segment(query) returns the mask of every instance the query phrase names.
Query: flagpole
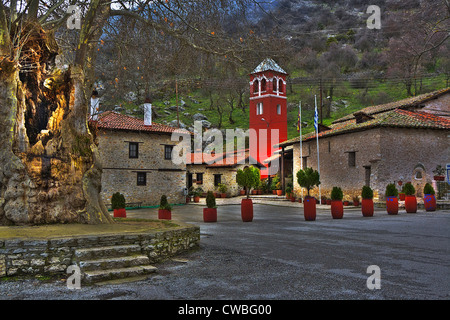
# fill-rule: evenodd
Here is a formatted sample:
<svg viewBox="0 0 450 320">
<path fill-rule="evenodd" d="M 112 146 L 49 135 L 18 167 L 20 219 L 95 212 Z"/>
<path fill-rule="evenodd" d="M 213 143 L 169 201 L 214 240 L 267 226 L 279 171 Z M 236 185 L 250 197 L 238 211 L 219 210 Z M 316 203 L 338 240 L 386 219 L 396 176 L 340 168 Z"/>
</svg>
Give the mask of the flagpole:
<svg viewBox="0 0 450 320">
<path fill-rule="evenodd" d="M 302 138 L 301 117 L 301 100 L 299 103 L 299 123 L 300 141 L 300 160 L 301 170 L 303 170 L 303 161 L 302 144 Z M 302 200 L 303 198 L 303 189 L 300 185 L 301 195 Z"/>
<path fill-rule="evenodd" d="M 319 147 L 318 132 L 319 134 L 318 125 L 318 119 L 316 119 L 317 111 L 317 103 L 316 94 L 315 96 L 315 124 L 316 134 L 317 152 L 317 164 L 319 176 L 320 178 L 320 162 L 319 151 Z M 321 187 L 319 183 L 319 204 L 321 204 Z"/>
</svg>

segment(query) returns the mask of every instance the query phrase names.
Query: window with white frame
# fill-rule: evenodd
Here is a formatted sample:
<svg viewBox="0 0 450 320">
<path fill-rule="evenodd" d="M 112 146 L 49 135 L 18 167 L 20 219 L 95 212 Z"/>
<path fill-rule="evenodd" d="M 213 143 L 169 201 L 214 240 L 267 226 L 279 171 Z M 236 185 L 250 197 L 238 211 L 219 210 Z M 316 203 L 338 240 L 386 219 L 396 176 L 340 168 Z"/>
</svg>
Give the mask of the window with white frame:
<svg viewBox="0 0 450 320">
<path fill-rule="evenodd" d="M 258 104 L 257 102 L 256 109 L 256 114 L 258 115 L 262 115 L 263 113 L 263 104 L 264 103 L 260 102 Z"/>
</svg>

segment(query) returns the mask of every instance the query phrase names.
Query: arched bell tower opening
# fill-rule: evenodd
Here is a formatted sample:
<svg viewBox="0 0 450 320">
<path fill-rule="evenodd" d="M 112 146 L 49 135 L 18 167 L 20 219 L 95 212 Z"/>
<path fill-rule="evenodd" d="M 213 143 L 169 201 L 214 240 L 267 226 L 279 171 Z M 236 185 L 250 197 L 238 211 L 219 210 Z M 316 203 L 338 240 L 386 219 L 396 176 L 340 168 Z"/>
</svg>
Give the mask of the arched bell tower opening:
<svg viewBox="0 0 450 320">
<path fill-rule="evenodd" d="M 285 90 L 287 73 L 272 59 L 267 58 L 258 65 L 250 75 L 250 87 L 249 128 L 255 130 L 257 138 L 257 147 L 250 148 L 250 155 L 260 163 L 270 157 L 278 150 L 272 146 L 287 140 L 287 99 Z M 261 169 L 261 179 L 268 178 L 268 169 Z"/>
</svg>

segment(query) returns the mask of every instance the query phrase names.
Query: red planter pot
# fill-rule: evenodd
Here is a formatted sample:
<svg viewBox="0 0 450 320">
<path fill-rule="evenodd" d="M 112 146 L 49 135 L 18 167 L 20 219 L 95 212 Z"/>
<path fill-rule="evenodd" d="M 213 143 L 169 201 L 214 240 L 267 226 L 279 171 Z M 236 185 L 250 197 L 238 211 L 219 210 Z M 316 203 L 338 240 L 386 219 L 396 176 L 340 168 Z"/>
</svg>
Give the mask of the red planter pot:
<svg viewBox="0 0 450 320">
<path fill-rule="evenodd" d="M 435 195 L 431 194 L 426 194 L 424 197 L 424 206 L 426 211 L 435 211 L 436 209 L 436 200 Z"/>
<path fill-rule="evenodd" d="M 227 198 L 227 194 L 226 193 L 222 193 L 221 196 L 221 198 Z"/>
<path fill-rule="evenodd" d="M 204 222 L 217 222 L 217 208 L 204 208 L 203 211 L 203 218 Z"/>
<path fill-rule="evenodd" d="M 360 202 L 358 201 L 354 201 L 353 204 L 355 206 L 359 206 L 360 204 Z"/>
<path fill-rule="evenodd" d="M 114 211 L 114 217 L 122 218 L 126 218 L 126 209 L 124 208 L 120 209 L 116 209 L 112 210 Z"/>
<path fill-rule="evenodd" d="M 200 198 L 199 196 L 194 196 L 194 202 L 197 203 L 199 202 Z"/>
<path fill-rule="evenodd" d="M 253 203 L 251 199 L 242 199 L 241 204 L 241 217 L 243 222 L 251 222 L 253 219 Z"/>
<path fill-rule="evenodd" d="M 186 197 L 186 204 L 190 202 L 191 198 L 190 197 Z"/>
<path fill-rule="evenodd" d="M 171 220 L 171 211 L 169 210 L 163 209 L 159 209 L 158 212 L 158 219 L 169 220 Z"/>
<path fill-rule="evenodd" d="M 316 199 L 312 197 L 305 197 L 304 202 L 304 217 L 306 221 L 314 221 L 316 218 Z"/>
<path fill-rule="evenodd" d="M 416 213 L 417 211 L 417 199 L 415 195 L 407 195 L 405 198 L 405 208 L 407 213 Z"/>
<path fill-rule="evenodd" d="M 296 198 L 292 196 L 291 199 L 290 197 L 291 202 L 295 202 L 296 200 Z"/>
<path fill-rule="evenodd" d="M 344 212 L 343 206 L 343 202 L 340 200 L 332 200 L 331 203 L 331 212 L 333 219 L 341 219 L 343 216 L 343 210 Z"/>
<path fill-rule="evenodd" d="M 282 194 L 282 190 L 276 190 L 277 196 L 281 196 Z"/>
<path fill-rule="evenodd" d="M 398 198 L 396 197 L 387 197 L 386 200 L 386 205 L 387 213 L 391 215 L 395 215 L 398 214 Z"/>
<path fill-rule="evenodd" d="M 406 197 L 405 193 L 399 193 L 399 200 L 401 201 L 405 201 L 405 197 Z"/>
<path fill-rule="evenodd" d="M 277 194 L 277 190 L 272 190 L 273 195 L 276 195 Z"/>
<path fill-rule="evenodd" d="M 321 202 L 322 205 L 326 205 L 327 204 L 327 200 L 326 199 L 322 199 Z"/>
<path fill-rule="evenodd" d="M 331 205 L 332 201 L 331 199 L 327 199 L 326 202 L 327 205 Z"/>
<path fill-rule="evenodd" d="M 344 200 L 343 205 L 348 206 L 349 206 L 350 202 L 349 201 L 345 201 Z"/>
<path fill-rule="evenodd" d="M 298 200 L 299 203 L 302 203 L 302 199 L 301 196 Z"/>
<path fill-rule="evenodd" d="M 374 213 L 374 206 L 373 199 L 362 199 L 361 208 L 363 217 L 372 217 Z"/>
<path fill-rule="evenodd" d="M 240 195 L 242 196 L 246 194 L 246 191 L 244 190 L 240 190 Z"/>
<path fill-rule="evenodd" d="M 258 194 L 257 190 L 252 190 L 251 193 L 253 195 L 257 195 Z"/>
</svg>

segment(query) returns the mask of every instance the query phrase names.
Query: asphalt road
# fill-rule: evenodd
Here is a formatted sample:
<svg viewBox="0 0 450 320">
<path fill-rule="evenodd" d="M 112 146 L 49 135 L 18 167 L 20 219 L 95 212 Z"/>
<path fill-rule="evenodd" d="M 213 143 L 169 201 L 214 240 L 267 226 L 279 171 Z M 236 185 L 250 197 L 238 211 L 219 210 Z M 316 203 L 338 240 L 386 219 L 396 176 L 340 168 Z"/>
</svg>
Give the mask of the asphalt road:
<svg viewBox="0 0 450 320">
<path fill-rule="evenodd" d="M 41 281 L 33 279 L 0 282 L 0 299 L 144 299 L 223 300 L 227 299 L 246 300 L 347 299 L 353 300 L 382 299 L 392 300 L 403 299 L 448 300 L 450 296 L 450 210 L 431 213 L 420 211 L 415 214 L 408 214 L 403 210 L 396 216 L 387 215 L 385 210 L 377 209 L 373 218 L 364 218 L 358 208 L 345 208 L 343 219 L 333 220 L 328 209 L 319 210 L 316 221 L 304 221 L 301 207 L 287 207 L 271 205 L 254 204 L 254 222 L 241 222 L 239 205 L 227 205 L 218 207 L 218 223 L 202 223 L 202 206 L 194 205 L 176 206 L 172 214 L 172 219 L 200 225 L 201 235 L 201 244 L 199 249 L 157 265 L 159 271 L 145 280 L 131 283 L 99 286 L 84 286 L 79 290 L 69 290 L 63 280 Z M 157 218 L 156 210 L 142 209 L 128 212 L 128 217 Z M 366 283 L 375 284 L 373 278 L 377 273 L 367 272 L 367 268 L 372 265 L 379 267 L 379 289 L 369 289 Z"/>
</svg>

